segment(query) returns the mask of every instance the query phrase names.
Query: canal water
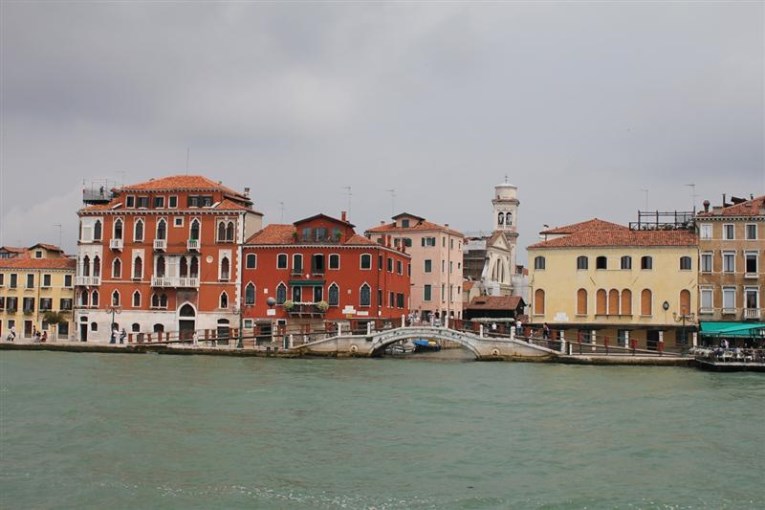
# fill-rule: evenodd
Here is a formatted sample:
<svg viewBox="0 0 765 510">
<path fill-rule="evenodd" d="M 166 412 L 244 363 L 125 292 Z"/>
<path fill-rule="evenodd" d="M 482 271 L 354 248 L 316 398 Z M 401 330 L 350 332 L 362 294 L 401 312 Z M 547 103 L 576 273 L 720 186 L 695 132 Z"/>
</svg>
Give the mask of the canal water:
<svg viewBox="0 0 765 510">
<path fill-rule="evenodd" d="M 510 363 L 481 363 L 459 359 L 273 359 L 2 351 L 0 357 L 0 507 L 4 509 L 115 508 L 398 509 L 581 509 L 704 509 L 765 508 L 765 375 L 752 373 L 716 374 L 684 368 L 600 367 Z"/>
</svg>

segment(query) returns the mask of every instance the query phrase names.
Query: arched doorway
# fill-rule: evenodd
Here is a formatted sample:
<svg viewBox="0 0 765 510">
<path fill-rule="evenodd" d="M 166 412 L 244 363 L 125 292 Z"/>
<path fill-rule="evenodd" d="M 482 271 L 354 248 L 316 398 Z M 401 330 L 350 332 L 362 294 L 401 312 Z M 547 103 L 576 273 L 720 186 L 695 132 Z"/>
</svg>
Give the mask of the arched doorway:
<svg viewBox="0 0 765 510">
<path fill-rule="evenodd" d="M 231 336 L 229 320 L 225 319 L 219 319 L 217 322 L 217 336 L 219 344 L 227 344 Z"/>
<path fill-rule="evenodd" d="M 195 309 L 191 304 L 187 303 L 180 308 L 178 313 L 179 317 L 178 327 L 179 335 L 179 340 L 192 340 L 195 329 Z"/>
</svg>

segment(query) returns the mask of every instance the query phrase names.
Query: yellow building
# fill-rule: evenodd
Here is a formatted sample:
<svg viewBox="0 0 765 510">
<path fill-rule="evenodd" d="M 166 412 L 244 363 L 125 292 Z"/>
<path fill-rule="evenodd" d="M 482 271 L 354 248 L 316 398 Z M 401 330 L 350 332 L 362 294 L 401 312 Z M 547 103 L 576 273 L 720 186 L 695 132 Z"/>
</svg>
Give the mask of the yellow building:
<svg viewBox="0 0 765 510">
<path fill-rule="evenodd" d="M 0 336 L 6 342 L 10 333 L 15 332 L 15 340 L 32 340 L 36 330 L 46 333 L 48 340 L 67 340 L 74 335 L 73 318 L 75 260 L 66 256 L 60 248 L 45 244 L 38 244 L 13 257 L 9 258 L 0 258 Z"/>
<path fill-rule="evenodd" d="M 638 349 L 681 349 L 690 346 L 695 338 L 695 320 L 692 314 L 696 310 L 698 249 L 696 234 L 690 229 L 658 230 L 638 230 L 597 219 L 541 232 L 545 240 L 529 247 L 531 302 L 531 327 L 541 327 L 545 322 L 553 330 L 563 331 L 566 341 L 629 347 L 634 340 Z"/>
</svg>

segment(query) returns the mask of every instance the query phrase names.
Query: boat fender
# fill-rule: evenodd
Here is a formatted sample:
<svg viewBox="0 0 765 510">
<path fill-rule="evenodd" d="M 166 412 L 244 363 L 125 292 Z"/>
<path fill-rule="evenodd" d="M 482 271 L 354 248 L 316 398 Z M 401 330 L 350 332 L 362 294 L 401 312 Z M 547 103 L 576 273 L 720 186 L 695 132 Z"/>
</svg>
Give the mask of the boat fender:
<svg viewBox="0 0 765 510">
<path fill-rule="evenodd" d="M 357 345 L 354 344 L 350 346 L 350 351 L 353 353 L 355 353 L 359 350 L 358 349 Z"/>
</svg>

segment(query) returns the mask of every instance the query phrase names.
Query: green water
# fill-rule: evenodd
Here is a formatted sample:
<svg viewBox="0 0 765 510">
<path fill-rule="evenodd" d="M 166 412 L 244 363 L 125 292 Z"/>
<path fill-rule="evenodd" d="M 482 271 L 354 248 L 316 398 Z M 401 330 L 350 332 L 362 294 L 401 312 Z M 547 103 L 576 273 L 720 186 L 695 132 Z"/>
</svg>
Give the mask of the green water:
<svg viewBox="0 0 765 510">
<path fill-rule="evenodd" d="M 4 352 L 0 352 L 0 507 L 7 509 L 112 508 L 398 509 L 569 508 L 765 508 L 765 374 L 714 374 L 683 368 L 602 367 L 422 360 L 291 360 L 140 355 Z"/>
</svg>

